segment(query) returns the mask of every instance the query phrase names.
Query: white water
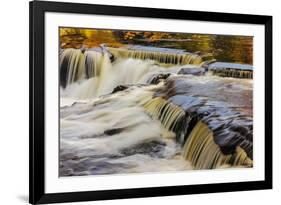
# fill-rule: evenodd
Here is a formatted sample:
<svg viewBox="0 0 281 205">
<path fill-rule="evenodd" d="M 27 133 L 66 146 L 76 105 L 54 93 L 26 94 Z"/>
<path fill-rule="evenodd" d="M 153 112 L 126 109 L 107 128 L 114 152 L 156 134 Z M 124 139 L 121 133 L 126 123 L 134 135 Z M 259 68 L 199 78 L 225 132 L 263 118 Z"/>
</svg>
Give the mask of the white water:
<svg viewBox="0 0 281 205">
<path fill-rule="evenodd" d="M 113 64 L 110 63 L 109 58 L 102 58 L 101 68 L 98 76 L 92 77 L 88 79 L 81 79 L 78 81 L 67 86 L 66 89 L 61 89 L 61 96 L 66 97 L 71 97 L 77 99 L 81 99 L 97 97 L 103 95 L 111 93 L 116 86 L 120 85 L 141 84 L 145 84 L 153 74 L 158 73 L 175 73 L 182 67 L 178 65 L 170 67 L 163 67 L 159 65 L 155 64 L 155 61 L 149 60 L 131 59 L 133 58 L 125 59 L 120 59 L 116 60 Z"/>
<path fill-rule="evenodd" d="M 98 98 L 81 102 L 70 106 L 72 100 L 61 98 L 65 106 L 61 108 L 61 116 L 60 127 L 61 131 L 60 146 L 60 176 L 118 173 L 145 172 L 158 171 L 172 171 L 190 169 L 190 164 L 181 157 L 181 148 L 175 141 L 175 134 L 165 129 L 159 121 L 153 120 L 145 113 L 141 105 L 151 99 L 155 89 L 161 85 L 142 88 L 132 88 L 124 92 L 119 92 L 102 98 Z M 121 132 L 111 135 L 105 131 L 122 128 Z M 150 148 L 145 148 L 150 143 L 154 145 Z"/>
<path fill-rule="evenodd" d="M 162 85 L 161 84 L 142 87 L 133 87 L 121 92 L 116 93 L 111 95 L 103 96 L 112 92 L 117 85 L 145 84 L 153 74 L 165 72 L 176 73 L 181 66 L 165 67 L 158 66 L 155 61 L 128 58 L 126 59 L 122 58 L 118 59 L 112 64 L 106 54 L 103 56 L 98 53 L 93 51 L 85 52 L 86 61 L 79 52 L 74 52 L 74 57 L 80 61 L 85 61 L 87 66 L 85 75 L 80 74 L 76 82 L 69 80 L 65 89 L 61 87 L 60 147 L 60 176 L 120 173 L 145 172 L 158 171 L 171 171 L 191 169 L 190 163 L 182 158 L 180 145 L 175 142 L 175 134 L 165 129 L 158 120 L 154 120 L 146 114 L 142 105 L 152 98 L 155 89 L 159 89 Z M 74 67 L 76 60 L 70 60 L 68 79 L 74 79 L 75 72 L 78 68 L 78 73 L 83 73 L 84 67 Z M 117 130 L 117 133 L 110 133 L 110 130 Z M 87 79 L 86 75 L 93 76 Z"/>
</svg>

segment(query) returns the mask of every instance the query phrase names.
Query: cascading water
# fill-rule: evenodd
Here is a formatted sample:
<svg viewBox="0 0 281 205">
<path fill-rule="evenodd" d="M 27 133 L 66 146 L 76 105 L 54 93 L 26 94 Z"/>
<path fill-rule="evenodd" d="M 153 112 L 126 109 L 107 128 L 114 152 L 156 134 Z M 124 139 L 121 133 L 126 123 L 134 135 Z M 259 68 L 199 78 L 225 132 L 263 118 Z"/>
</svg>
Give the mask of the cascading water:
<svg viewBox="0 0 281 205">
<path fill-rule="evenodd" d="M 192 130 L 187 139 L 183 148 L 183 157 L 192 163 L 196 169 L 207 169 L 218 168 L 225 165 L 229 166 L 233 165 L 234 166 L 252 166 L 252 160 L 248 156 L 246 152 L 239 146 L 236 147 L 233 153 L 227 154 L 223 154 L 220 149 L 220 146 L 214 142 L 214 134 L 212 130 L 203 122 L 199 121 Z"/>
<path fill-rule="evenodd" d="M 149 60 L 144 60 L 129 58 L 118 58 L 112 64 L 107 53 L 103 53 L 94 50 L 82 52 L 78 49 L 67 49 L 61 52 L 60 77 L 61 87 L 66 89 L 62 89 L 62 95 L 68 95 L 77 98 L 84 98 L 95 97 L 110 93 L 116 86 L 126 84 L 142 84 L 146 83 L 152 74 L 158 74 L 162 72 L 169 72 L 173 73 L 177 72 L 180 67 L 178 64 L 171 67 L 164 67 L 156 64 L 155 61 Z"/>
<path fill-rule="evenodd" d="M 147 47 L 135 46 L 130 49 L 114 48 L 109 48 L 109 51 L 115 56 L 125 58 L 133 58 L 145 60 L 148 59 L 154 60 L 160 63 L 171 64 L 178 64 L 182 65 L 191 64 L 198 64 L 202 63 L 202 59 L 199 55 L 185 52 L 178 50 L 175 53 L 175 50 L 171 49 L 158 49 L 154 47 L 154 48 Z M 170 51 L 172 50 L 173 52 Z"/>
<path fill-rule="evenodd" d="M 164 88 L 156 92 L 157 97 L 148 103 L 146 109 L 153 119 L 159 119 L 166 128 L 176 133 L 176 140 L 183 145 L 183 154 L 184 158 L 191 162 L 195 169 L 205 169 L 218 168 L 222 166 L 242 166 L 251 167 L 253 163 L 252 161 L 253 153 L 252 134 L 253 130 L 252 123 L 252 103 L 247 97 L 251 96 L 252 90 L 252 84 L 250 80 L 247 81 L 239 79 L 220 79 L 214 76 L 202 76 L 198 77 L 192 76 L 174 76 L 167 79 L 165 83 Z M 228 92 L 230 88 L 232 93 Z"/>
<path fill-rule="evenodd" d="M 60 86 L 65 87 L 81 78 L 84 74 L 85 61 L 85 57 L 81 52 L 80 50 L 76 49 L 67 49 L 61 52 L 60 61 Z"/>
<path fill-rule="evenodd" d="M 141 172 L 162 171 L 175 171 L 191 169 L 209 169 L 225 167 L 253 167 L 252 130 L 252 96 L 252 79 L 224 78 L 213 75 L 215 68 L 206 69 L 200 66 L 206 65 L 200 55 L 166 50 L 146 50 L 139 48 L 135 50 L 122 48 L 108 48 L 108 52 L 104 52 L 100 49 L 90 49 L 85 51 L 78 49 L 65 49 L 60 52 L 60 83 L 61 87 L 60 132 L 60 176 Z M 247 76 L 229 75 L 224 76 L 240 77 Z"/>
</svg>

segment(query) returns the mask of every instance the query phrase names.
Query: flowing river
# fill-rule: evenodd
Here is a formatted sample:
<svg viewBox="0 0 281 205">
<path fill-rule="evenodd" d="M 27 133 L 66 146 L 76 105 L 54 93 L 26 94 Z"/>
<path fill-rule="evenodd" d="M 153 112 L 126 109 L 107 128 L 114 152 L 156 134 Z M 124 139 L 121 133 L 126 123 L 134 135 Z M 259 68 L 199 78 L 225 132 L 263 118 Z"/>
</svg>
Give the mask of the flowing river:
<svg viewBox="0 0 281 205">
<path fill-rule="evenodd" d="M 86 175 L 135 173 L 167 171 L 178 171 L 198 169 L 206 169 L 244 167 L 253 167 L 252 118 L 252 71 L 249 65 L 222 64 L 204 61 L 203 56 L 174 49 L 160 49 L 147 47 L 119 48 L 106 48 L 102 46 L 96 48 L 84 50 L 78 49 L 62 49 L 60 53 L 60 151 L 59 172 L 60 176 L 77 176 Z"/>
</svg>

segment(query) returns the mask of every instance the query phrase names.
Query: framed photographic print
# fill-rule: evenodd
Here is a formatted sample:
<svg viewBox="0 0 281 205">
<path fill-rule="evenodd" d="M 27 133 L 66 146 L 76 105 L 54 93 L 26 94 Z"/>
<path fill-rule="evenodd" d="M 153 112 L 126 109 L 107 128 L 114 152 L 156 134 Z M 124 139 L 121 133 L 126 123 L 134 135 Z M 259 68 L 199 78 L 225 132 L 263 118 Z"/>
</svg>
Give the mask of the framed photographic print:
<svg viewBox="0 0 281 205">
<path fill-rule="evenodd" d="M 30 203 L 35 204 L 128 198 L 266 189 L 272 188 L 272 16 L 267 16 L 131 7 L 33 1 L 30 5 Z"/>
</svg>

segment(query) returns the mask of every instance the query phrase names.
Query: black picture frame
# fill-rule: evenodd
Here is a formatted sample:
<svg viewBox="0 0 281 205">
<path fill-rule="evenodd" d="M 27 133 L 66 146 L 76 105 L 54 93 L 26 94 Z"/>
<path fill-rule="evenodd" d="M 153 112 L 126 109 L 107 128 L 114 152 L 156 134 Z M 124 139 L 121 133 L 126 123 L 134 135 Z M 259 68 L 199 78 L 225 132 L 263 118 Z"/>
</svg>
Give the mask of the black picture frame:
<svg viewBox="0 0 281 205">
<path fill-rule="evenodd" d="M 30 81 L 30 97 L 29 118 L 30 126 L 29 130 L 30 134 L 29 155 L 30 153 L 29 178 L 29 203 L 34 204 L 99 200 L 161 196 L 206 193 L 238 191 L 268 189 L 272 189 L 272 16 L 238 14 L 207 12 L 146 8 L 85 4 L 54 2 L 38 1 L 34 1 L 29 3 L 30 21 L 29 39 L 30 45 L 30 69 L 29 73 Z M 44 54 L 44 45 L 45 37 L 44 32 L 45 18 L 44 16 L 46 12 L 51 12 L 93 14 L 101 15 L 143 17 L 170 19 L 195 20 L 213 22 L 242 23 L 264 25 L 265 29 L 265 94 L 265 131 L 264 135 L 265 139 L 265 180 L 261 181 L 254 181 L 229 183 L 207 184 L 145 188 L 113 190 L 60 193 L 45 193 L 45 146 L 44 142 L 45 136 L 45 72 L 44 67 L 45 63 Z"/>
</svg>

